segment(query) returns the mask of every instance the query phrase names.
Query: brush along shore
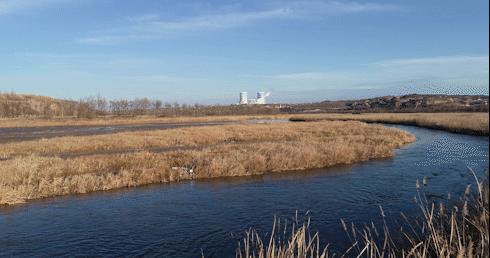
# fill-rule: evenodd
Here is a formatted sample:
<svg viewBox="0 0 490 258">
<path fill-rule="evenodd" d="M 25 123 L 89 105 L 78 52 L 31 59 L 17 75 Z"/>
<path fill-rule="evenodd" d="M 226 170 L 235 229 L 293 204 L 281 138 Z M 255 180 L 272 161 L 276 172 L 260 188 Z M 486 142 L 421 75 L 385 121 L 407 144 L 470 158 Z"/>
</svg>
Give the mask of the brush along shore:
<svg viewBox="0 0 490 258">
<path fill-rule="evenodd" d="M 251 120 L 272 119 L 290 119 L 294 121 L 340 120 L 352 120 L 376 123 L 387 123 L 411 125 L 433 129 L 438 129 L 457 133 L 479 135 L 489 135 L 489 116 L 488 112 L 462 112 L 460 113 L 368 113 L 356 114 L 334 113 L 312 114 L 299 114 L 251 115 L 210 116 L 194 117 L 188 117 L 184 116 L 176 117 L 163 117 L 147 116 L 125 117 L 101 117 L 90 119 L 75 119 L 71 118 L 43 119 L 36 118 L 30 119 L 21 118 L 7 119 L 0 119 L 0 128 L 14 128 L 64 126 L 110 126 L 133 125 L 140 125 L 162 123 L 192 123 L 215 122 L 234 122 Z"/>
<path fill-rule="evenodd" d="M 321 121 L 309 123 L 234 125 L 120 133 L 109 135 L 66 137 L 6 144 L 0 144 L 0 204 L 13 204 L 46 197 L 106 190 L 150 184 L 205 178 L 256 175 L 272 172 L 318 168 L 390 157 L 394 156 L 394 149 L 415 140 L 413 135 L 398 129 L 352 121 Z"/>
<path fill-rule="evenodd" d="M 432 129 L 436 129 L 443 130 L 455 133 L 489 136 L 489 114 L 481 112 L 482 113 L 374 113 L 352 114 L 315 114 L 303 116 L 303 115 L 294 116 L 289 119 L 292 121 L 309 121 L 332 120 L 352 120 L 373 123 L 379 123 L 411 125 Z"/>
</svg>

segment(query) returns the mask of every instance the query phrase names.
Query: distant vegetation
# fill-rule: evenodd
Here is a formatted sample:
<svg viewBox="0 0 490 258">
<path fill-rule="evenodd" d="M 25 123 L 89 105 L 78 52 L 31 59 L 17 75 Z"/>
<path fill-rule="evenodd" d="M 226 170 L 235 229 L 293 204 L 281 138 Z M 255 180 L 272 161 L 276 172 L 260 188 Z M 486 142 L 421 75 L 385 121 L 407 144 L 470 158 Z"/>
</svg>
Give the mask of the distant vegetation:
<svg viewBox="0 0 490 258">
<path fill-rule="evenodd" d="M 326 101 L 317 103 L 301 104 L 269 105 L 216 105 L 184 104 L 165 102 L 158 100 L 146 98 L 108 100 L 100 96 L 87 97 L 77 100 L 61 100 L 48 97 L 31 95 L 23 95 L 12 93 L 0 94 L 0 117 L 7 118 L 25 117 L 42 118 L 94 118 L 100 116 L 125 117 L 148 115 L 165 117 L 188 116 L 250 115 L 269 114 L 325 113 L 388 112 L 488 112 L 488 96 L 460 96 L 438 95 L 422 95 L 388 96 L 370 99 L 339 101 Z"/>
<path fill-rule="evenodd" d="M 62 100 L 49 97 L 9 93 L 7 94 L 0 94 L 0 117 L 7 118 L 25 117 L 38 118 L 93 118 L 101 116 L 122 117 L 131 117 L 145 115 L 164 117 L 189 116 L 244 115 L 255 114 L 277 114 L 281 113 L 279 106 L 271 105 L 204 105 L 196 104 L 192 105 L 184 104 L 164 102 L 147 98 L 124 99 L 108 100 L 100 96 L 87 97 L 76 101 L 72 100 Z"/>
<path fill-rule="evenodd" d="M 312 113 L 334 112 L 347 113 L 374 112 L 464 112 L 488 112 L 489 108 L 488 103 L 489 97 L 485 95 L 424 95 L 413 94 L 401 96 L 386 96 L 367 99 L 353 100 L 327 101 L 316 103 L 291 105 L 291 113 L 309 112 Z"/>
<path fill-rule="evenodd" d="M 294 116 L 290 119 L 293 121 L 308 121 L 331 120 L 353 120 L 374 123 L 401 124 L 418 126 L 433 129 L 438 129 L 457 133 L 477 135 L 489 135 L 489 117 L 488 113 L 480 113 L 395 113 L 377 113 L 355 114 L 314 114 L 298 116 Z"/>
<path fill-rule="evenodd" d="M 22 142 L 2 144 L 0 150 L 0 204 L 13 204 L 35 199 L 59 195 L 83 193 L 149 184 L 203 178 L 255 175 L 273 172 L 325 167 L 394 156 L 393 149 L 414 141 L 415 137 L 401 130 L 351 121 L 347 122 L 326 122 L 250 125 L 233 125 L 214 127 L 198 127 L 153 131 L 130 132 L 107 135 L 56 138 Z"/>
</svg>

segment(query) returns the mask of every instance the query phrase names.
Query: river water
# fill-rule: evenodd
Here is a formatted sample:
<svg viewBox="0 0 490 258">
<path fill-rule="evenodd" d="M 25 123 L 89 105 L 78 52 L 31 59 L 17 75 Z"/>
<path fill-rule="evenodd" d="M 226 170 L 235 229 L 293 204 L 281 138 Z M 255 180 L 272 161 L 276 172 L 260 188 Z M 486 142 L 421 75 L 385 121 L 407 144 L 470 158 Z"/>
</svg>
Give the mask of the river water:
<svg viewBox="0 0 490 258">
<path fill-rule="evenodd" d="M 322 240 L 330 242 L 334 248 L 341 250 L 349 246 L 340 224 L 341 218 L 359 225 L 380 220 L 379 205 L 382 205 L 388 217 L 397 218 L 401 213 L 416 214 L 417 209 L 413 202 L 416 180 L 427 176 L 428 184 L 426 191 L 435 199 L 451 193 L 456 196 L 473 180 L 468 174 L 468 165 L 483 177 L 488 170 L 489 137 L 461 135 L 409 126 L 394 126 L 416 134 L 417 141 L 396 151 L 396 156 L 392 159 L 370 161 L 359 164 L 307 171 L 298 171 L 254 177 L 218 179 L 151 186 L 81 195 L 52 198 L 17 206 L 0 208 L 0 256 L 48 257 L 55 256 L 118 256 L 199 257 L 203 254 L 207 257 L 234 257 L 238 240 L 242 239 L 246 230 L 252 226 L 262 234 L 271 230 L 274 215 L 284 219 L 292 218 L 295 214 L 308 214 L 312 221 L 312 229 L 319 231 Z"/>
</svg>

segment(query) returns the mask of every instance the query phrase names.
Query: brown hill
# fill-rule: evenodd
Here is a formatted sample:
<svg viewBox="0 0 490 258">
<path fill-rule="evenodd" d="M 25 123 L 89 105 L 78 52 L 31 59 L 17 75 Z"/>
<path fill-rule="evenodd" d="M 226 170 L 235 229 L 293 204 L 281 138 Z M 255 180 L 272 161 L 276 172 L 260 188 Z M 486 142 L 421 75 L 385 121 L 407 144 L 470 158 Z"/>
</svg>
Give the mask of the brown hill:
<svg viewBox="0 0 490 258">
<path fill-rule="evenodd" d="M 30 95 L 25 95 L 10 93 L 5 94 L 0 94 L 0 117 L 8 117 L 31 116 L 37 117 L 41 116 L 46 117 L 55 117 L 70 116 L 74 115 L 78 103 L 74 101 L 62 100 L 44 96 Z"/>
<path fill-rule="evenodd" d="M 327 101 L 316 103 L 295 105 L 291 107 L 295 112 L 307 112 L 305 113 L 319 112 L 406 112 L 488 112 L 488 105 L 489 97 L 484 95 L 424 95 L 413 94 L 401 96 L 386 96 L 367 99 L 353 100 Z"/>
</svg>

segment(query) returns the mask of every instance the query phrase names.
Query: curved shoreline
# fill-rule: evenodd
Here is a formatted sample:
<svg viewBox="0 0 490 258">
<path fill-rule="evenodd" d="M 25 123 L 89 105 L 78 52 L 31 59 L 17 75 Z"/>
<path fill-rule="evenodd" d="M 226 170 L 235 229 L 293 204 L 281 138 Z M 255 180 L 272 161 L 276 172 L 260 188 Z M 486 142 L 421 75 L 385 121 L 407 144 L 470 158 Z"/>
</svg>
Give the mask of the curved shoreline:
<svg viewBox="0 0 490 258">
<path fill-rule="evenodd" d="M 453 133 L 480 136 L 489 136 L 488 113 L 450 113 L 446 114 L 428 113 L 416 113 L 412 114 L 406 113 L 402 114 L 378 113 L 366 113 L 364 114 L 327 114 L 303 116 L 293 116 L 288 120 L 292 122 L 336 121 L 359 121 L 369 123 L 377 123 L 386 124 L 405 125 L 444 131 Z"/>
<path fill-rule="evenodd" d="M 375 159 L 393 157 L 394 149 L 416 140 L 414 136 L 401 130 L 351 121 L 349 122 L 331 122 L 220 126 L 116 134 L 107 136 L 66 137 L 70 142 L 65 142 L 63 137 L 52 139 L 4 145 L 4 157 L 14 157 L 0 162 L 0 203 L 7 204 L 21 203 L 34 199 L 70 194 L 84 193 L 158 183 L 173 182 L 184 180 L 230 176 L 243 176 L 285 171 L 329 167 L 334 165 L 349 164 Z M 40 155 L 47 150 L 77 152 L 100 148 L 107 150 L 139 146 L 150 143 L 164 147 L 179 142 L 184 146 L 201 146 L 201 149 L 177 150 L 161 153 L 153 153 L 144 148 L 134 153 L 99 154 L 84 156 L 75 156 L 64 159 L 59 157 L 44 157 Z"/>
</svg>

